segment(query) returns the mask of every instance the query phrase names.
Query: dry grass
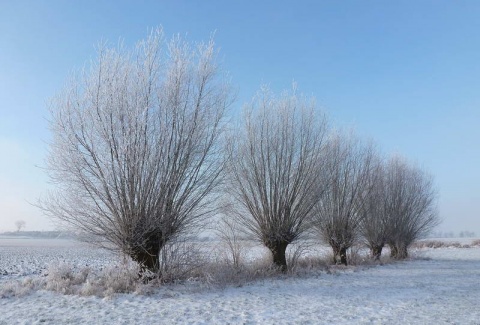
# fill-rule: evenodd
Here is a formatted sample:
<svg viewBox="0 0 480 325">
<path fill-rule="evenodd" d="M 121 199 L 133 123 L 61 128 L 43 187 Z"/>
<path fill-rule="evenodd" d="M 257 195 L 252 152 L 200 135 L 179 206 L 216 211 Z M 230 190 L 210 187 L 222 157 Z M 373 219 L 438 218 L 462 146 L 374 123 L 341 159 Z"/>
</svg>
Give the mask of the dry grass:
<svg viewBox="0 0 480 325">
<path fill-rule="evenodd" d="M 148 275 L 148 281 L 140 276 L 140 266 L 125 257 L 123 262 L 98 270 L 93 270 L 87 267 L 81 268 L 64 263 L 49 266 L 40 277 L 31 277 L 20 280 L 4 281 L 0 290 L 0 298 L 25 295 L 40 289 L 48 290 L 64 294 L 107 297 L 120 293 L 150 294 L 161 286 L 173 284 L 178 285 L 189 284 L 188 288 L 213 288 L 238 287 L 264 280 L 278 278 L 318 276 L 325 274 L 339 274 L 343 272 L 359 271 L 366 267 L 394 263 L 386 250 L 379 262 L 371 259 L 366 248 L 362 246 L 355 246 L 348 250 L 348 266 L 332 265 L 332 252 L 315 244 L 299 243 L 292 245 L 287 251 L 288 272 L 284 273 L 272 264 L 272 259 L 268 251 L 258 251 L 249 259 L 244 257 L 232 264 L 230 247 L 223 247 L 224 243 L 220 241 L 212 250 L 212 242 L 201 248 L 201 243 L 179 242 L 165 250 L 162 259 L 165 264 L 158 274 Z M 436 248 L 447 247 L 462 248 L 467 246 L 456 242 L 422 241 L 414 244 L 412 248 Z M 252 243 L 242 242 L 246 246 L 237 248 L 243 252 L 252 250 Z M 480 240 L 475 240 L 470 246 L 480 246 Z"/>
<path fill-rule="evenodd" d="M 472 241 L 471 246 L 480 246 L 480 239 L 475 239 L 477 240 Z"/>
<path fill-rule="evenodd" d="M 472 246 L 476 246 L 476 241 L 472 242 L 472 244 L 462 244 L 459 242 L 453 242 L 434 240 L 425 240 L 421 241 L 417 241 L 410 246 L 415 249 L 434 248 L 432 249 L 441 248 L 469 248 Z M 478 241 L 480 245 L 480 240 L 478 240 Z"/>
</svg>

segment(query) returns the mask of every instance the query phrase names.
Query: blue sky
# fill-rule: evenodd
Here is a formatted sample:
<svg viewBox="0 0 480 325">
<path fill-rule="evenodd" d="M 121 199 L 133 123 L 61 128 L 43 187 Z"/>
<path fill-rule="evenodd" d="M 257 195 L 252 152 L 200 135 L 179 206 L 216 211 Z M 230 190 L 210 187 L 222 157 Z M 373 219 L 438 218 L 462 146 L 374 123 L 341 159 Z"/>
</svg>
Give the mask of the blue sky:
<svg viewBox="0 0 480 325">
<path fill-rule="evenodd" d="M 244 102 L 250 99 L 262 84 L 267 84 L 275 91 L 289 88 L 294 80 L 304 94 L 316 96 L 319 107 L 327 111 L 334 125 L 341 127 L 353 127 L 363 136 L 375 139 L 384 152 L 401 153 L 430 171 L 435 177 L 439 192 L 439 210 L 444 221 L 438 230 L 470 230 L 480 234 L 480 1 L 475 1 L 284 1 L 0 1 L 0 230 L 13 230 L 15 220 L 24 219 L 29 230 L 52 229 L 52 225 L 30 202 L 35 202 L 49 185 L 42 169 L 49 139 L 47 102 L 59 90 L 71 72 L 82 67 L 95 57 L 95 45 L 105 39 L 114 44 L 121 38 L 128 46 L 145 37 L 151 28 L 162 26 L 168 37 L 178 32 L 192 41 L 207 40 L 214 31 L 224 69 L 229 71 L 239 96 L 231 110 L 238 111 Z"/>
</svg>

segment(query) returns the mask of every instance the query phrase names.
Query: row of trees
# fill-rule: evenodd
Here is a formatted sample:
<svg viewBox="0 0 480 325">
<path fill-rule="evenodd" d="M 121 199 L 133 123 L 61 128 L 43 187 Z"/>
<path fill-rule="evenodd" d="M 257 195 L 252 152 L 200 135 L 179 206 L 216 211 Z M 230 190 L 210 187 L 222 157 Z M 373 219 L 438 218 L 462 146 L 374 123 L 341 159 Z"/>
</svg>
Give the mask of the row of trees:
<svg viewBox="0 0 480 325">
<path fill-rule="evenodd" d="M 346 250 L 362 236 L 378 259 L 384 245 L 389 244 L 394 257 L 405 257 L 410 243 L 431 229 L 437 222 L 432 177 L 398 157 L 384 162 L 374 148 L 352 136 L 330 131 L 325 116 L 317 110 L 314 101 L 297 94 L 296 89 L 276 97 L 264 88 L 245 108 L 242 121 L 234 125 L 225 122 L 227 108 L 232 102 L 230 86 L 217 65 L 213 42 L 192 46 L 177 37 L 167 43 L 159 29 L 130 51 L 121 48 L 101 48 L 97 62 L 78 76 L 52 101 L 50 125 L 53 135 L 47 167 L 50 177 L 57 185 L 57 189 L 41 202 L 41 207 L 53 217 L 96 239 L 97 243 L 118 249 L 151 271 L 160 270 L 161 250 L 169 241 L 188 232 L 222 211 L 244 233 L 252 235 L 271 250 L 274 263 L 283 269 L 287 267 L 285 252 L 288 245 L 310 232 L 315 232 L 330 244 L 342 263 L 346 263 Z"/>
<path fill-rule="evenodd" d="M 316 111 L 314 102 L 293 93 L 286 93 L 276 99 L 268 93 L 263 93 L 247 108 L 244 120 L 235 131 L 228 146 L 227 190 L 231 203 L 226 213 L 234 217 L 244 230 L 262 242 L 272 253 L 274 263 L 283 268 L 287 267 L 285 253 L 288 245 L 308 234 L 319 237 L 332 248 L 335 262 L 347 264 L 347 250 L 360 241 L 364 241 L 370 249 L 373 258 L 379 259 L 384 245 L 389 244 L 392 257 L 403 258 L 408 257 L 408 248 L 413 241 L 427 234 L 438 222 L 435 200 L 436 196 L 430 175 L 398 156 L 384 160 L 372 143 L 365 143 L 352 134 L 329 131 L 325 118 Z"/>
</svg>

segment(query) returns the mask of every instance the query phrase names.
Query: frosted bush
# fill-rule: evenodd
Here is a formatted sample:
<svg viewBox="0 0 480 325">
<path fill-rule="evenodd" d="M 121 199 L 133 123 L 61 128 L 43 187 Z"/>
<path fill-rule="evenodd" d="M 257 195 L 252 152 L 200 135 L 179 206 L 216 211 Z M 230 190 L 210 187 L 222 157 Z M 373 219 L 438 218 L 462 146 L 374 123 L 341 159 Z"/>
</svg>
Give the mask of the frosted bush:
<svg viewBox="0 0 480 325">
<path fill-rule="evenodd" d="M 0 289 L 0 298 L 20 297 L 25 295 L 31 291 L 28 287 L 23 286 L 20 282 L 16 281 L 12 281 L 10 282 L 3 283 Z"/>
<path fill-rule="evenodd" d="M 89 279 L 87 279 L 83 286 L 79 289 L 79 294 L 83 296 L 101 296 L 103 295 L 102 288 L 98 286 L 96 281 L 92 281 Z"/>
<path fill-rule="evenodd" d="M 172 282 L 203 277 L 204 273 L 202 270 L 206 264 L 206 259 L 204 255 L 196 244 L 182 239 L 176 239 L 169 242 L 163 247 L 160 253 L 159 261 L 160 265 L 158 270 L 158 274 L 153 275 L 161 282 Z"/>
<path fill-rule="evenodd" d="M 109 266 L 99 271 L 94 272 L 88 268 L 77 270 L 71 265 L 64 263 L 49 266 L 46 275 L 45 289 L 65 294 L 72 294 L 106 296 L 110 296 L 116 293 L 126 293 L 135 291 L 140 279 L 139 276 L 140 269 L 136 263 L 130 262 L 123 262 L 125 263 Z"/>
<path fill-rule="evenodd" d="M 287 247 L 286 254 L 288 268 L 288 272 L 293 274 L 296 270 L 298 267 L 299 261 L 303 254 L 304 256 L 307 250 L 308 252 L 308 246 L 299 244 L 292 244 Z"/>
<path fill-rule="evenodd" d="M 30 293 L 34 290 L 39 288 L 41 285 L 41 280 L 28 277 L 22 280 L 14 280 L 5 282 L 1 284 L 0 291 L 0 298 L 18 297 L 22 297 Z"/>
<path fill-rule="evenodd" d="M 475 246 L 475 241 L 470 245 L 463 245 L 459 242 L 445 242 L 437 240 L 426 240 L 424 241 L 420 241 L 413 244 L 412 247 L 417 249 L 428 248 L 470 248 L 471 246 Z M 480 245 L 480 240 L 478 242 Z"/>
<path fill-rule="evenodd" d="M 83 285 L 87 278 L 90 272 L 90 268 L 84 268 L 79 271 L 75 271 L 73 266 L 67 263 L 62 262 L 58 264 L 52 264 L 48 266 L 46 280 L 46 284 L 45 288 L 52 291 L 59 292 L 66 294 L 73 294 L 77 293 L 78 289 L 77 287 Z"/>
<path fill-rule="evenodd" d="M 349 250 L 347 253 L 347 260 L 349 261 L 350 265 L 355 265 L 353 266 L 359 265 L 363 265 L 371 263 L 372 261 L 369 257 L 368 259 L 366 252 L 365 252 L 363 247 L 359 245 L 353 245 Z"/>
<path fill-rule="evenodd" d="M 52 264 L 48 266 L 47 272 L 46 283 L 46 289 L 58 292 L 65 293 L 69 290 L 71 283 L 73 279 L 73 273 L 72 266 L 65 263 L 61 263 L 57 265 Z"/>
<path fill-rule="evenodd" d="M 221 220 L 216 229 L 217 234 L 221 240 L 221 252 L 223 256 L 223 260 L 228 264 L 232 265 L 234 269 L 235 268 L 239 268 L 242 262 L 245 258 L 245 248 L 242 240 L 240 234 L 241 234 L 240 225 L 234 221 L 224 217 Z"/>
<path fill-rule="evenodd" d="M 133 263 L 129 263 L 119 266 L 111 266 L 104 269 L 99 277 L 100 281 L 99 285 L 104 288 L 104 295 L 108 296 L 112 295 L 116 293 L 127 293 L 135 291 L 136 287 L 139 282 L 139 275 L 140 269 L 137 264 Z"/>
</svg>

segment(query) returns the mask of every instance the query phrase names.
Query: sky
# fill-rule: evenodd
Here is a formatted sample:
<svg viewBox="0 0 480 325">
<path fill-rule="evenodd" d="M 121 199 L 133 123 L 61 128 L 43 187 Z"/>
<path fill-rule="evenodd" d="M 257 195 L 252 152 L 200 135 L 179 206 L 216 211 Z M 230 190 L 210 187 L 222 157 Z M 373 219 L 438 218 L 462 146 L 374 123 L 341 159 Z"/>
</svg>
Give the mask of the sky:
<svg viewBox="0 0 480 325">
<path fill-rule="evenodd" d="M 402 154 L 434 175 L 438 193 L 439 214 L 443 221 L 437 230 L 458 232 L 466 230 L 480 233 L 480 1 L 413 0 L 409 1 L 334 1 L 98 1 L 82 0 L 14 1 L 0 0 L 0 231 L 15 230 L 15 220 L 26 220 L 26 230 L 51 230 L 56 226 L 34 206 L 50 186 L 44 170 L 50 136 L 48 125 L 48 102 L 62 87 L 72 72 L 83 67 L 96 57 L 95 46 L 105 40 L 115 45 L 120 39 L 129 47 L 145 37 L 152 28 L 162 26 L 167 37 L 180 34 L 192 42 L 208 40 L 213 34 L 224 68 L 230 75 L 238 97 L 231 109 L 236 112 L 266 83 L 275 93 L 290 88 L 294 80 L 303 94 L 315 97 L 319 108 L 326 111 L 333 125 L 342 128 L 353 128 L 363 137 L 375 140 L 383 152 Z"/>
</svg>

